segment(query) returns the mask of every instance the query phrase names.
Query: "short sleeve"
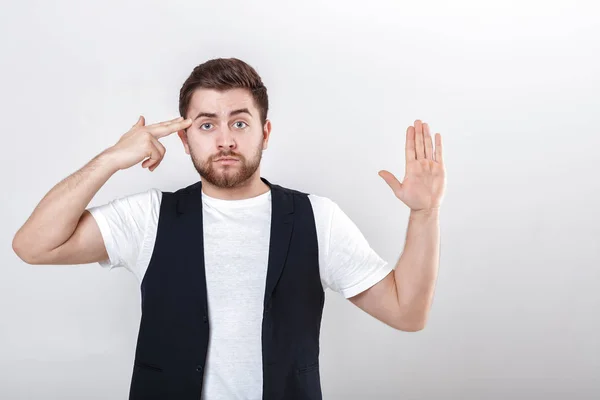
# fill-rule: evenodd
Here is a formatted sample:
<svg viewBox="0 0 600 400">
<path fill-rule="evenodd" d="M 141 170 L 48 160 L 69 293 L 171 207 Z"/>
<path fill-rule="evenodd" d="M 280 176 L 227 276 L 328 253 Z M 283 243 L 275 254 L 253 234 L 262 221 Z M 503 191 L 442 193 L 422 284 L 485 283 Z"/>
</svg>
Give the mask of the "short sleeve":
<svg viewBox="0 0 600 400">
<path fill-rule="evenodd" d="M 97 222 L 108 254 L 108 259 L 98 262 L 103 267 L 108 268 L 125 267 L 136 275 L 140 276 L 138 261 L 146 246 L 149 226 L 158 219 L 158 212 L 160 200 L 162 193 L 156 189 L 146 191 L 119 198 L 102 205 L 88 208 L 88 210 Z"/>
<path fill-rule="evenodd" d="M 373 286 L 387 276 L 394 269 L 391 265 L 380 257 L 370 245 L 355 223 L 347 216 L 336 203 L 326 198 L 313 196 L 313 200 L 320 250 L 321 278 L 324 285 L 348 298 L 352 297 Z"/>
</svg>

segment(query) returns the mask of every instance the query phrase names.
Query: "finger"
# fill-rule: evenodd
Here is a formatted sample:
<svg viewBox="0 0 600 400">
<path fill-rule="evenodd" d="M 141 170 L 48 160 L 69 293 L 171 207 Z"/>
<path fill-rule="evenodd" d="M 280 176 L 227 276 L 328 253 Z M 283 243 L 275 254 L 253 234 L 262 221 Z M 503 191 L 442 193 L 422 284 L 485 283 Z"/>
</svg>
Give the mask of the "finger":
<svg viewBox="0 0 600 400">
<path fill-rule="evenodd" d="M 138 119 L 138 121 L 132 126 L 135 127 L 139 127 L 144 126 L 145 122 L 145 118 L 142 116 L 141 115 Z"/>
<path fill-rule="evenodd" d="M 192 123 L 191 119 L 186 119 L 186 120 L 175 122 L 165 125 L 152 127 L 147 131 L 152 134 L 155 138 L 159 138 L 164 137 L 180 130 L 188 128 Z"/>
<path fill-rule="evenodd" d="M 152 124 L 147 126 L 148 127 L 163 126 L 171 123 L 176 122 L 183 120 L 183 117 L 180 117 L 170 120 L 157 123 Z"/>
<path fill-rule="evenodd" d="M 153 161 L 149 158 L 145 160 L 141 163 L 142 168 L 146 168 L 150 165 L 152 165 Z"/>
<path fill-rule="evenodd" d="M 413 126 L 409 126 L 407 129 L 406 134 L 405 153 L 406 161 L 410 161 L 415 160 L 416 156 L 415 143 L 415 131 Z"/>
<path fill-rule="evenodd" d="M 150 167 L 160 161 L 160 156 L 157 156 L 157 154 L 159 154 L 158 150 L 157 150 L 152 153 L 152 157 L 148 157 L 147 160 L 146 158 L 142 164 L 142 168 L 146 168 Z"/>
<path fill-rule="evenodd" d="M 398 193 L 402 191 L 402 185 L 398 179 L 390 172 L 385 170 L 381 170 L 383 171 L 379 171 L 379 174 L 392 189 L 395 193 Z"/>
<path fill-rule="evenodd" d="M 158 167 L 164 158 L 165 152 L 166 154 L 166 149 L 163 144 L 158 141 L 158 139 L 157 139 L 152 136 L 151 135 L 151 139 L 154 146 L 159 153 L 160 157 L 156 160 L 152 160 L 145 166 L 151 171 L 152 171 Z"/>
<path fill-rule="evenodd" d="M 443 160 L 442 149 L 443 148 L 442 143 L 442 138 L 440 133 L 436 133 L 435 138 L 435 161 L 443 164 Z"/>
<path fill-rule="evenodd" d="M 156 149 L 158 150 L 160 154 L 160 158 L 159 162 L 161 161 L 164 156 L 165 152 L 166 154 L 166 149 L 162 143 L 157 139 L 153 137 L 151 137 L 153 143 Z"/>
<path fill-rule="evenodd" d="M 162 160 L 148 167 L 148 170 L 151 172 L 155 170 L 160 164 L 162 161 Z"/>
<path fill-rule="evenodd" d="M 145 168 L 154 164 L 159 161 L 162 157 L 162 154 L 153 141 L 151 141 L 150 144 L 150 153 L 147 159 L 142 163 L 142 167 Z"/>
<path fill-rule="evenodd" d="M 432 160 L 434 159 L 433 150 L 433 145 L 432 138 L 430 132 L 429 126 L 427 123 L 423 123 L 422 127 L 423 127 L 424 144 L 425 152 L 425 158 Z"/>
<path fill-rule="evenodd" d="M 165 152 L 166 154 L 166 149 L 162 143 L 160 142 L 155 138 L 152 139 L 154 139 L 154 143 L 156 147 L 160 153 L 161 154 L 161 158 L 164 157 Z"/>
<path fill-rule="evenodd" d="M 154 161 L 150 163 L 145 167 L 149 168 L 147 169 L 152 172 L 155 169 L 159 166 L 162 161 L 162 159 L 158 161 Z"/>
<path fill-rule="evenodd" d="M 424 143 L 422 127 L 422 124 L 420 120 L 415 120 L 414 124 L 415 132 L 416 154 L 416 158 L 419 159 L 423 159 L 425 156 Z"/>
<path fill-rule="evenodd" d="M 149 158 L 143 162 L 142 165 L 143 168 L 147 168 L 151 171 L 157 167 L 159 163 L 163 160 L 162 159 L 158 160 L 154 160 Z"/>
</svg>

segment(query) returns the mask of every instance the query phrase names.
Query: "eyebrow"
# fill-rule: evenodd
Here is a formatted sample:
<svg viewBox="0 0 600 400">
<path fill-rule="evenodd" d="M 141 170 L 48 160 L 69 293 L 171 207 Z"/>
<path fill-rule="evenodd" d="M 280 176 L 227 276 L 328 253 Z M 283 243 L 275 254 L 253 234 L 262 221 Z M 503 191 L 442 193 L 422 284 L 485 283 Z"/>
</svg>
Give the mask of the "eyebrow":
<svg viewBox="0 0 600 400">
<path fill-rule="evenodd" d="M 245 113 L 246 113 L 252 117 L 252 115 L 248 109 L 246 108 L 241 108 L 243 109 L 239 109 L 231 111 L 229 115 L 230 117 L 238 114 Z M 201 117 L 216 118 L 217 118 L 217 114 L 215 113 L 210 113 L 201 111 L 194 119 L 195 120 Z"/>
</svg>

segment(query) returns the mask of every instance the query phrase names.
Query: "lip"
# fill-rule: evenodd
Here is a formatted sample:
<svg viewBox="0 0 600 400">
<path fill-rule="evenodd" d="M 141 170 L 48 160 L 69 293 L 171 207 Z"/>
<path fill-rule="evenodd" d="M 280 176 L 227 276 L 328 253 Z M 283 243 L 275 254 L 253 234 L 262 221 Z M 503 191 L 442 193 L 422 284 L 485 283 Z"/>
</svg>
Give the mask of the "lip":
<svg viewBox="0 0 600 400">
<path fill-rule="evenodd" d="M 234 158 L 230 158 L 224 157 L 226 158 L 221 158 L 214 161 L 224 165 L 228 165 L 233 164 L 239 161 L 239 160 Z"/>
</svg>

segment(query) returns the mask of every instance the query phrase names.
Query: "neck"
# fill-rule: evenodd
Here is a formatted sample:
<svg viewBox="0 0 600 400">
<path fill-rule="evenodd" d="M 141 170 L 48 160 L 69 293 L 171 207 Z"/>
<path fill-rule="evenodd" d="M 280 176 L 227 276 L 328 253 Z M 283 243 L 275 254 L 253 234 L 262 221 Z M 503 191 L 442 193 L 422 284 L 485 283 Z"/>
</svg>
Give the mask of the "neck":
<svg viewBox="0 0 600 400">
<path fill-rule="evenodd" d="M 255 197 L 265 193 L 270 190 L 269 186 L 260 179 L 260 173 L 258 169 L 255 174 L 246 181 L 235 187 L 231 188 L 221 188 L 213 185 L 205 181 L 202 182 L 202 192 L 211 197 L 224 200 L 241 200 Z"/>
</svg>

